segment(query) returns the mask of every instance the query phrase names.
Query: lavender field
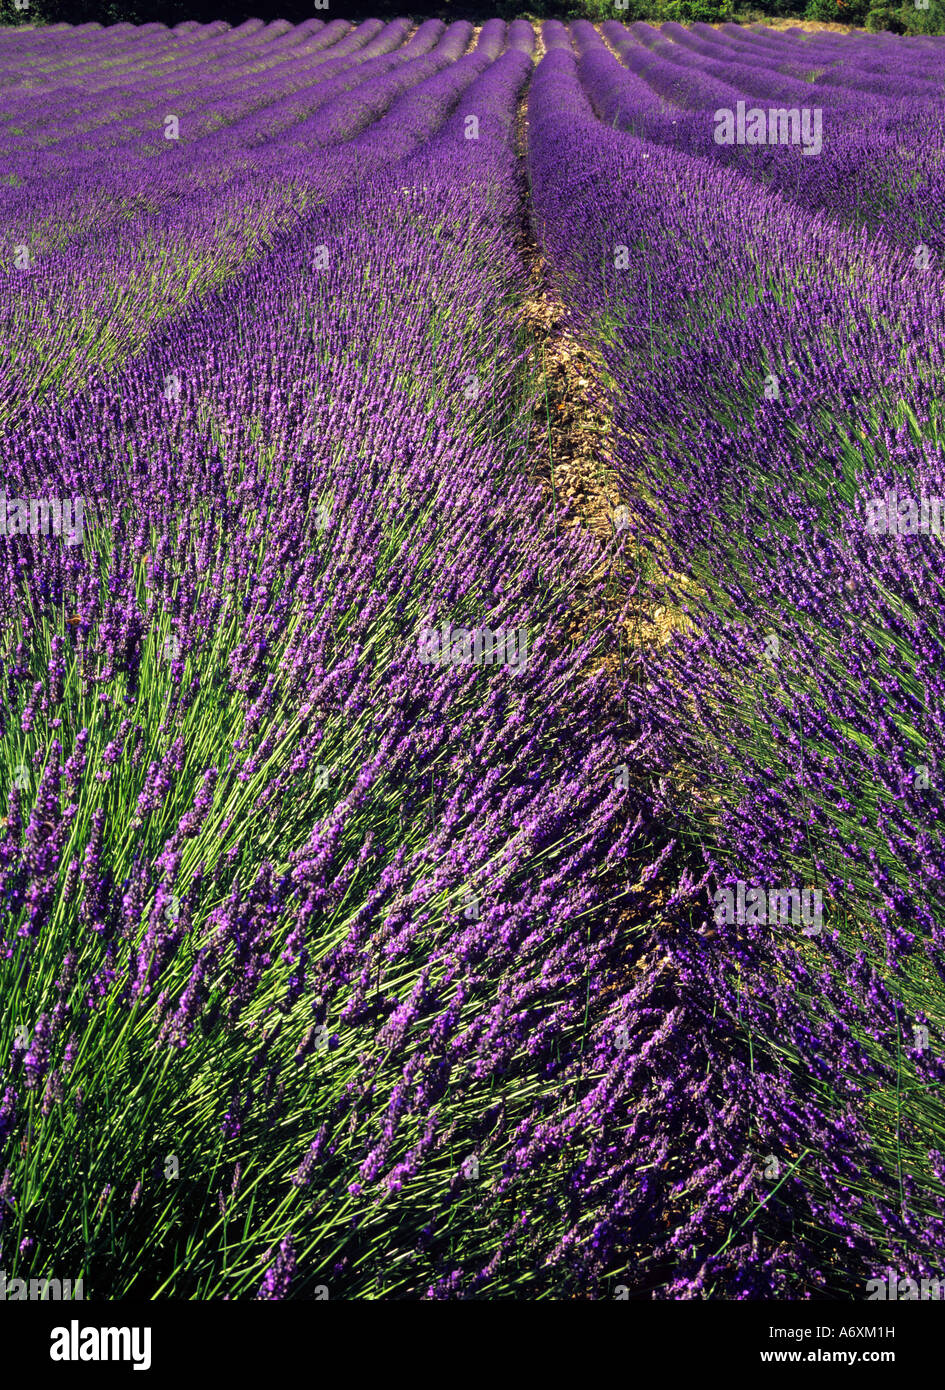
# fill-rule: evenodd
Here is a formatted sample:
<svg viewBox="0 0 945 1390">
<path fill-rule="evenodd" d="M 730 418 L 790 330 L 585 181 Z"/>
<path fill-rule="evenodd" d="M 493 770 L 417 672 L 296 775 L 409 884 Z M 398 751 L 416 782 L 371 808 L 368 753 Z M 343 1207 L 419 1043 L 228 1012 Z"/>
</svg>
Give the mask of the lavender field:
<svg viewBox="0 0 945 1390">
<path fill-rule="evenodd" d="M 857 1300 L 945 1295 L 945 38 L 620 22 L 602 22 L 338 21 L 0 27 L 0 1262 L 5 1300 L 33 1297 L 31 1280 L 79 1281 L 92 1300 Z"/>
</svg>

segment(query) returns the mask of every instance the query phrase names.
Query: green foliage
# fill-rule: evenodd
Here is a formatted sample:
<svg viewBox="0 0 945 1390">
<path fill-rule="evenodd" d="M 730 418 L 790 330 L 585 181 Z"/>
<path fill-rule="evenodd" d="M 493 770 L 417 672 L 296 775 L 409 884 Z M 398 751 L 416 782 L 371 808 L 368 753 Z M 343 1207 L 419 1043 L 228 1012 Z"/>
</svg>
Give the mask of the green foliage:
<svg viewBox="0 0 945 1390">
<path fill-rule="evenodd" d="M 733 5 L 730 0 L 668 0 L 660 5 L 660 18 L 663 22 L 672 21 L 683 23 L 703 22 L 708 23 L 724 22 L 731 19 L 733 12 Z"/>
<path fill-rule="evenodd" d="M 734 0 L 627 0 L 626 8 L 619 8 L 614 0 L 573 0 L 571 4 L 549 7 L 548 12 L 560 13 L 564 17 L 579 17 L 598 23 L 608 19 L 617 19 L 624 23 L 643 20 L 656 24 L 672 21 L 689 24 L 694 22 L 717 23 L 730 20 L 734 12 Z"/>
<path fill-rule="evenodd" d="M 860 27 L 864 26 L 870 0 L 810 0 L 806 8 L 805 17 L 810 20 L 853 25 Z"/>
<path fill-rule="evenodd" d="M 898 4 L 874 0 L 865 20 L 865 27 L 872 32 L 887 30 L 893 33 L 906 35 L 941 34 L 945 29 L 945 6 L 941 0 L 929 0 L 926 7 L 921 8 L 912 0 Z"/>
<path fill-rule="evenodd" d="M 20 25 L 34 23 L 44 18 L 43 14 L 38 14 L 34 0 L 26 0 L 26 8 L 18 9 L 14 0 L 0 0 L 0 24 L 9 25 Z"/>
<path fill-rule="evenodd" d="M 891 4 L 875 4 L 869 11 L 866 17 L 866 28 L 872 32 L 889 31 L 895 33 L 903 33 L 904 31 L 899 21 L 899 9 Z"/>
<path fill-rule="evenodd" d="M 918 9 L 917 0 L 760 0 L 626 0 L 626 8 L 618 9 L 616 0 L 495 0 L 485 7 L 474 0 L 412 0 L 408 5 L 394 0 L 377 0 L 370 12 L 385 18 L 407 13 L 413 16 L 436 15 L 446 20 L 468 18 L 479 21 L 486 12 L 507 20 L 520 16 L 539 20 L 553 17 L 563 19 L 584 18 L 596 24 L 612 18 L 627 23 L 642 19 L 656 25 L 669 21 L 719 23 L 732 20 L 747 24 L 782 17 L 848 24 L 878 32 L 884 29 L 898 34 L 940 34 L 945 32 L 945 0 L 928 0 L 928 9 Z M 0 0 L 0 24 L 85 23 L 96 20 L 105 26 L 123 21 L 139 24 L 155 20 L 172 26 L 187 18 L 206 23 L 219 18 L 236 25 L 253 16 L 266 20 L 282 17 L 296 24 L 314 14 L 309 0 L 25 0 L 29 8 L 17 11 L 16 0 Z M 354 18 L 353 9 L 336 0 L 330 17 Z"/>
<path fill-rule="evenodd" d="M 613 0 L 578 0 L 575 9 L 580 13 L 576 16 L 598 24 L 608 19 L 617 18 L 624 22 L 631 22 L 642 17 L 642 11 L 645 7 L 636 0 L 629 0 L 627 11 L 617 12 Z"/>
<path fill-rule="evenodd" d="M 804 16 L 809 20 L 840 23 L 863 27 L 872 32 L 887 31 L 903 35 L 938 34 L 945 32 L 945 0 L 927 0 L 923 8 L 914 0 L 807 0 Z M 799 9 L 789 3 L 786 13 L 798 13 Z M 775 5 L 764 6 L 765 13 L 775 13 Z"/>
</svg>

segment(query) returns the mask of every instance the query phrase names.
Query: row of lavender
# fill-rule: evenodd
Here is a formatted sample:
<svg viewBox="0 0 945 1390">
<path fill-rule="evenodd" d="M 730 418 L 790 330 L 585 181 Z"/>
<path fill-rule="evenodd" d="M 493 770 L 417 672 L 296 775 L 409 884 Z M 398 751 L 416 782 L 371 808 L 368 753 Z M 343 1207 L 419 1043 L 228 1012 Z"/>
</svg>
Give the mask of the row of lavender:
<svg viewBox="0 0 945 1390">
<path fill-rule="evenodd" d="M 657 1286 L 689 1243 L 688 1156 L 713 1140 L 700 1078 L 723 1065 L 724 1037 L 705 1034 L 662 969 L 632 971 L 647 937 L 648 898 L 668 860 L 629 774 L 643 750 L 599 657 L 608 649 L 599 545 L 559 521 L 535 482 L 534 377 L 513 313 L 528 279 L 520 257 L 522 188 L 514 119 L 532 64 L 527 30 L 510 25 L 508 51 L 485 67 L 473 53 L 414 89 L 382 119 L 324 158 L 371 166 L 371 182 L 349 180 L 241 277 L 150 333 L 140 353 L 61 401 L 20 399 L 2 439 L 7 496 L 83 499 L 70 539 L 14 527 L 0 540 L 0 708 L 6 817 L 0 832 L 0 1145 L 0 1261 L 8 1280 L 83 1276 L 87 1296 L 362 1296 L 612 1295 L 629 1258 L 637 1279 Z"/>
<path fill-rule="evenodd" d="M 821 211 L 913 247 L 920 241 L 938 254 L 945 254 L 945 117 L 942 113 L 942 41 L 850 40 L 850 47 L 814 37 L 793 45 L 782 39 L 700 37 L 673 24 L 658 32 L 641 23 L 628 27 L 609 21 L 599 32 L 586 23 L 572 26 L 582 81 L 603 123 L 692 155 L 724 162 L 811 211 Z M 796 127 L 786 117 L 792 109 L 797 113 Z"/>
<path fill-rule="evenodd" d="M 163 77 L 154 91 L 145 66 L 141 83 L 118 94 L 118 117 L 86 131 L 82 112 L 64 117 L 61 129 L 24 129 L 24 153 L 9 155 L 9 175 L 23 184 L 7 201 L 3 220 L 10 245 L 0 288 L 0 308 L 6 321 L 0 413 L 9 419 L 25 395 L 79 387 L 97 362 L 114 361 L 143 346 L 154 325 L 238 271 L 327 196 L 404 157 L 441 123 L 461 94 L 503 50 L 529 52 L 534 40 L 530 25 L 488 21 L 467 56 L 472 26 L 428 20 L 407 41 L 407 21 L 370 22 L 324 49 L 325 28 L 313 41 L 316 54 L 278 60 L 258 74 L 236 68 L 217 92 L 199 82 L 200 66 L 174 81 L 190 83 L 185 98 L 174 97 L 175 140 L 166 140 L 162 104 L 153 104 L 169 80 Z M 70 347 L 49 353 L 48 325 L 55 324 Z M 203 111 L 203 123 L 224 122 L 212 133 L 202 132 L 196 111 Z M 358 46 L 329 61 L 325 57 L 354 40 Z M 39 198 L 29 168 L 50 190 Z M 300 95 L 286 98 L 285 87 L 300 84 Z M 99 174 L 104 159 L 111 171 L 110 183 Z M 224 97 L 238 83 L 240 96 Z"/>
<path fill-rule="evenodd" d="M 645 652 L 630 703 L 662 780 L 661 811 L 679 825 L 691 852 L 666 953 L 685 1005 L 703 1021 L 701 1037 L 729 1036 L 724 1062 L 702 1084 L 716 1089 L 715 1132 L 696 1149 L 706 1166 L 688 1177 L 690 1194 L 709 1197 L 687 1228 L 693 1256 L 710 1254 L 678 1293 L 865 1294 L 865 1279 L 890 1267 L 913 1279 L 942 1275 L 945 1126 L 936 1093 L 945 1075 L 943 788 L 939 753 L 945 728 L 941 536 L 945 521 L 940 383 L 945 365 L 944 281 L 932 258 L 903 245 L 906 195 L 869 236 L 848 226 L 837 152 L 826 143 L 827 113 L 874 128 L 874 178 L 897 177 L 898 150 L 885 145 L 883 96 L 839 85 L 823 96 L 825 140 L 820 171 L 799 195 L 789 171 L 819 164 L 795 146 L 772 151 L 777 190 L 729 166 L 712 139 L 711 109 L 762 96 L 787 101 L 746 39 L 750 68 L 727 67 L 728 99 L 713 65 L 687 72 L 704 108 L 698 118 L 653 102 L 653 69 L 621 43 L 624 72 L 588 27 L 572 26 L 578 59 L 553 27 L 529 97 L 529 171 L 537 233 L 579 331 L 597 340 L 615 381 L 614 463 L 633 517 L 634 602 L 666 606 L 677 618 L 670 640 Z M 776 50 L 798 68 L 815 59 L 807 42 Z M 931 117 L 924 92 L 904 117 L 924 131 Z M 711 1247 L 727 1227 L 721 1262 Z"/>
<path fill-rule="evenodd" d="M 615 697 L 598 665 L 609 644 L 596 574 L 623 561 L 560 525 L 527 477 L 533 379 L 511 322 L 524 284 L 513 115 L 531 67 L 531 26 L 492 24 L 467 57 L 468 27 L 425 27 L 405 62 L 387 65 L 408 29 L 335 32 L 359 41 L 309 94 L 302 67 L 272 75 L 268 114 L 225 108 L 241 131 L 216 159 L 211 138 L 179 183 L 226 181 L 233 165 L 299 180 L 326 196 L 248 274 L 199 305 L 165 294 L 132 301 L 143 329 L 134 363 L 85 344 L 78 395 L 32 403 L 15 383 L 3 442 L 8 493 L 86 498 L 83 544 L 24 534 L 3 537 L 3 749 L 11 799 L 0 845 L 3 905 L 0 1251 L 7 1274 L 84 1273 L 93 1294 L 492 1296 L 516 1291 L 606 1298 L 623 1289 L 680 1297 L 855 1292 L 882 1260 L 912 1274 L 936 1272 L 944 1142 L 927 1090 L 940 1081 L 940 1011 L 930 1003 L 942 923 L 929 887 L 941 870 L 934 776 L 890 812 L 897 748 L 929 747 L 941 732 L 934 572 L 922 550 L 871 574 L 836 510 L 864 484 L 857 454 L 873 411 L 887 471 L 919 454 L 933 466 L 940 285 L 896 246 L 861 241 L 709 160 L 602 128 L 590 63 L 602 42 L 577 26 L 581 73 L 555 25 L 530 101 L 530 177 L 544 249 L 585 330 L 599 336 L 619 381 L 618 460 L 643 543 L 695 628 Z M 826 897 L 825 930 L 783 938 L 761 918 L 704 926 L 692 903 L 721 885 L 744 916 L 745 885 L 791 882 Z M 685 831 L 677 854 L 630 785 L 653 770 L 662 775 L 660 815 Z M 155 112 L 141 72 L 141 99 L 125 108 L 142 133 Z M 130 185 L 148 197 L 132 137 L 125 152 Z M 644 573 L 630 602 L 667 596 Z M 251 26 L 246 35 L 288 43 L 288 28 Z M 841 568 L 857 621 L 829 588 Z M 72 302 L 84 313 L 89 281 L 72 278 Z M 102 149 L 122 149 L 121 124 L 103 132 Z"/>
</svg>

